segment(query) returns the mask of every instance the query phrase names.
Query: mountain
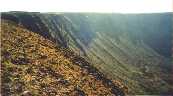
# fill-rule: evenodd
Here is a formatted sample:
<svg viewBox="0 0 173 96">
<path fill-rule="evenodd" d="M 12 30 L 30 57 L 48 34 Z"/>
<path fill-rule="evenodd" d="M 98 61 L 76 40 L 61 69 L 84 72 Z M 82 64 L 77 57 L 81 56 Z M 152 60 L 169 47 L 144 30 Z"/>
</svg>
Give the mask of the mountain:
<svg viewBox="0 0 173 96">
<path fill-rule="evenodd" d="M 125 86 L 121 85 L 118 81 L 112 81 L 105 76 L 95 68 L 89 64 L 86 60 L 78 56 L 74 53 L 68 49 L 64 49 L 56 46 L 54 43 L 35 33 L 28 30 L 21 26 L 17 25 L 13 22 L 4 20 L 2 20 L 1 24 L 2 30 L 1 34 L 2 38 L 1 40 L 2 44 L 1 50 L 2 54 L 1 56 L 2 58 L 1 62 L 2 64 L 1 68 L 2 72 L 2 96 L 12 96 L 16 95 L 29 96 L 58 96 L 56 95 L 65 96 L 69 95 L 72 96 L 82 96 L 89 95 L 91 96 L 96 95 L 123 96 L 125 91 Z"/>
<path fill-rule="evenodd" d="M 127 86 L 130 94 L 171 94 L 172 87 L 171 72 L 171 66 L 172 62 L 171 53 L 172 31 L 173 33 L 172 22 L 172 13 L 166 13 L 144 14 L 110 14 L 88 13 L 58 13 L 20 12 L 6 12 L 1 14 L 1 18 L 7 20 L 15 22 L 17 24 L 22 26 L 28 30 L 32 31 L 57 44 L 58 47 L 66 48 L 71 50 L 79 56 L 83 58 L 88 61 L 90 65 L 94 66 L 96 68 L 106 76 L 111 79 L 119 81 L 123 83 L 123 85 Z"/>
</svg>

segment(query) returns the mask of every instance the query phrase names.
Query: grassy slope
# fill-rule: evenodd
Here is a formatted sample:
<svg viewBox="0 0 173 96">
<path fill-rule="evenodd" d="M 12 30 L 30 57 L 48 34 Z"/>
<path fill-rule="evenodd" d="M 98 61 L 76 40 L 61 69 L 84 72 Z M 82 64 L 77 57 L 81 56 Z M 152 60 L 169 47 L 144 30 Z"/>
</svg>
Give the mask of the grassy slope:
<svg viewBox="0 0 173 96">
<path fill-rule="evenodd" d="M 78 65 L 78 62 L 82 62 L 79 57 L 78 57 L 73 54 L 69 54 L 70 52 L 69 50 L 58 48 L 55 44 L 39 35 L 32 32 L 24 28 L 19 26 L 12 22 L 2 20 L 1 28 L 2 26 L 1 37 L 2 44 L 1 46 L 2 58 L 1 63 L 2 63 L 1 67 L 2 73 L 2 95 L 6 96 L 10 95 L 21 95 L 25 91 L 29 91 L 27 94 L 46 96 L 49 95 L 53 96 L 58 95 L 65 96 L 69 95 L 71 96 L 82 95 L 86 94 L 91 96 L 92 95 L 106 95 L 121 94 L 122 90 L 125 90 L 123 86 L 117 82 L 115 82 L 119 87 L 120 89 L 116 89 L 117 87 L 107 79 L 99 75 L 92 75 L 96 72 L 91 72 L 88 68 L 84 68 Z M 83 64 L 84 63 L 87 62 L 83 60 Z M 109 83 L 105 81 L 109 81 Z"/>
<path fill-rule="evenodd" d="M 164 68 L 161 66 L 170 66 L 168 61 L 154 50 L 152 49 L 159 49 L 162 47 L 155 46 L 152 48 L 146 43 L 157 44 L 155 43 L 162 34 L 152 35 L 158 32 L 161 33 L 160 29 L 166 29 L 165 33 L 169 33 L 170 26 L 164 27 L 161 23 L 165 24 L 166 21 L 170 25 L 169 18 L 165 17 L 162 18 L 162 15 L 156 14 L 157 15 L 149 14 L 145 16 L 141 15 L 137 16 L 130 15 L 126 15 L 96 14 L 50 14 L 20 13 L 16 13 L 8 13 L 12 16 L 16 16 L 19 22 L 25 25 L 28 29 L 40 34 L 43 36 L 48 33 L 47 37 L 52 37 L 54 42 L 55 42 L 61 46 L 66 46 L 82 56 L 90 60 L 91 64 L 97 68 L 103 73 L 109 77 L 113 79 L 118 79 L 122 82 L 129 87 L 130 94 L 162 94 L 166 93 L 171 89 L 171 85 L 166 81 L 170 81 L 171 77 L 169 72 L 167 70 L 168 67 Z M 148 38 L 148 36 L 153 37 L 157 39 Z M 152 22 L 152 18 L 156 18 Z M 43 27 L 43 25 L 47 27 L 47 29 Z M 37 32 L 38 28 L 41 31 Z M 164 18 L 169 19 L 167 20 L 163 19 Z M 161 19 L 164 22 L 160 22 Z M 140 39 L 144 39 L 143 41 Z M 163 43 L 162 39 L 160 39 Z"/>
<path fill-rule="evenodd" d="M 148 57 L 151 53 L 150 51 L 148 56 L 147 52 L 149 51 L 145 49 L 140 46 L 134 49 L 133 48 L 134 45 L 128 42 L 129 43 L 121 43 L 117 45 L 114 45 L 109 42 L 105 43 L 107 39 L 103 39 L 99 38 L 100 39 L 96 39 L 94 43 L 90 45 L 90 50 L 86 53 L 90 53 L 89 57 L 91 57 L 93 61 L 95 66 L 99 67 L 101 71 L 107 73 L 108 75 L 109 76 L 113 78 L 117 78 L 127 85 L 131 94 L 161 94 L 166 91 L 171 90 L 171 86 L 163 79 L 171 79 L 170 73 L 166 73 L 160 68 L 158 64 L 165 64 L 159 56 L 160 60 L 156 56 Z M 145 67 L 147 67 L 149 71 L 147 73 Z M 102 38 L 104 38 L 107 36 L 102 36 Z M 102 59 L 105 62 L 101 62 Z M 158 87 L 161 86 L 163 87 Z"/>
<path fill-rule="evenodd" d="M 157 20 L 150 21 L 151 25 L 150 27 L 146 22 L 150 19 L 144 20 L 146 16 L 142 17 L 144 15 L 139 16 L 127 15 L 105 14 L 106 15 L 96 14 L 81 14 L 81 15 L 85 21 L 82 21 L 81 18 L 75 18 L 80 16 L 74 14 L 66 16 L 75 24 L 79 26 L 76 28 L 81 28 L 82 24 L 87 22 L 90 26 L 91 30 L 93 30 L 94 36 L 88 46 L 82 43 L 87 54 L 91 61 L 94 66 L 99 68 L 102 72 L 113 78 L 119 79 L 125 84 L 129 87 L 130 94 L 163 94 L 171 92 L 172 89 L 169 80 L 171 80 L 171 72 L 166 70 L 170 67 L 165 68 L 161 66 L 170 66 L 171 62 L 161 55 L 148 45 L 146 41 L 141 36 L 149 33 L 153 33 L 153 35 L 149 34 L 151 38 L 155 38 L 162 34 L 162 31 L 158 31 L 152 30 L 156 27 L 162 29 L 169 30 L 171 29 L 170 25 L 169 27 L 160 25 L 160 23 L 162 24 L 159 20 L 160 18 L 163 22 L 167 21 L 167 17 L 160 17 L 163 16 L 158 14 L 154 15 L 145 15 L 149 18 L 157 18 Z M 142 26 L 149 31 L 146 32 L 140 27 Z M 126 16 L 133 16 L 127 19 Z M 138 25 L 137 21 L 142 23 Z M 165 32 L 170 33 L 170 30 Z M 148 42 L 156 41 L 151 39 L 152 40 Z M 83 33 L 82 29 L 80 33 Z M 141 20 L 138 18 L 142 18 Z M 127 20 L 131 20 L 130 22 Z M 154 34 L 159 33 L 156 35 Z M 169 36 L 166 37 L 169 38 Z M 155 48 L 158 49 L 160 48 Z M 170 24 L 172 24 L 168 22 Z"/>
</svg>

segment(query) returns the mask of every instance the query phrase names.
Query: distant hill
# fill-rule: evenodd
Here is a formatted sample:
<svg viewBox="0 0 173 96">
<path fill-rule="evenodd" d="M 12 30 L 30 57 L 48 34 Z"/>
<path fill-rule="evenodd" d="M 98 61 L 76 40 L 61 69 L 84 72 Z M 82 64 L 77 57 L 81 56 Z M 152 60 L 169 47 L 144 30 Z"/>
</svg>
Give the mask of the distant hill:
<svg viewBox="0 0 173 96">
<path fill-rule="evenodd" d="M 120 81 L 128 87 L 130 94 L 171 94 L 172 87 L 171 72 L 171 66 L 172 62 L 171 53 L 172 31 L 173 33 L 172 22 L 172 13 L 166 13 L 144 14 L 107 14 L 85 13 L 62 13 L 56 14 L 17 12 L 7 12 L 2 14 L 1 18 L 3 19 L 12 21 L 16 23 L 33 32 L 37 33 L 42 36 L 56 43 L 59 47 L 71 49 L 75 53 L 89 61 L 91 65 L 95 67 L 105 75 L 110 78 L 116 80 Z"/>
</svg>

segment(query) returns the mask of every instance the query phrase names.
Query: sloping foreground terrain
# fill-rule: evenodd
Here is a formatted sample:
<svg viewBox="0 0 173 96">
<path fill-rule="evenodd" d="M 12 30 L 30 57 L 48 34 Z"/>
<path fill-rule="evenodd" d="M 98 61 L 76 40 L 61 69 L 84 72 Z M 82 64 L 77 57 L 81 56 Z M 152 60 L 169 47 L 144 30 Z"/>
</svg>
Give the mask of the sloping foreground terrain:
<svg viewBox="0 0 173 96">
<path fill-rule="evenodd" d="M 12 21 L 22 26 L 27 29 L 40 35 L 47 39 L 48 39 L 57 44 L 57 46 L 70 49 L 81 57 L 90 62 L 90 64 L 96 68 L 105 75 L 113 80 L 117 80 L 123 83 L 123 85 L 127 86 L 129 90 L 129 94 L 141 94 L 145 95 L 150 94 L 157 95 L 161 94 L 165 95 L 168 94 L 172 94 L 172 71 L 171 44 L 173 28 L 172 17 L 173 17 L 172 13 L 141 14 L 107 14 L 85 13 L 55 13 L 23 12 L 4 12 L 1 17 L 3 19 Z"/>
<path fill-rule="evenodd" d="M 85 59 L 74 54 L 73 52 L 66 48 L 61 48 L 56 46 L 56 44 L 35 33 L 30 31 L 19 25 L 15 23 L 10 21 L 2 20 L 1 23 L 1 29 L 2 27 L 1 36 L 1 81 L 2 79 L 1 92 L 2 96 L 21 96 L 19 95 L 28 96 L 83 96 L 87 95 L 92 96 L 125 96 L 124 92 L 128 89 L 122 85 L 117 81 L 112 82 L 112 81 L 108 79 L 101 73 L 95 68 L 89 65 L 89 64 Z"/>
</svg>

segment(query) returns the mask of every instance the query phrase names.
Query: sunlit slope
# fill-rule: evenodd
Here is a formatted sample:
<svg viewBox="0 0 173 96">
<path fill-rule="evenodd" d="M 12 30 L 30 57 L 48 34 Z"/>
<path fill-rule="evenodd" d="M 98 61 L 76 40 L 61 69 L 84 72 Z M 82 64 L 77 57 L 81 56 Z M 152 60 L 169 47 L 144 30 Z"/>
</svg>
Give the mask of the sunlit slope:
<svg viewBox="0 0 173 96">
<path fill-rule="evenodd" d="M 2 71 L 1 76 L 2 83 L 1 90 L 3 96 L 22 95 L 31 94 L 29 95 L 46 96 L 48 95 L 53 96 L 57 95 L 64 96 L 68 95 L 73 96 L 78 96 L 91 95 L 89 96 L 98 95 L 107 95 L 111 96 L 118 95 L 124 95 L 125 90 L 123 85 L 122 85 L 116 81 L 114 83 L 108 79 L 101 73 L 98 70 L 91 66 L 89 64 L 85 59 L 80 57 L 76 55 L 71 51 L 67 49 L 61 48 L 56 46 L 56 44 L 48 40 L 43 37 L 28 30 L 10 21 L 6 21 L 2 20 L 1 25 L 2 29 L 1 34 L 2 38 L 1 39 L 1 70 Z"/>
<path fill-rule="evenodd" d="M 171 53 L 171 34 L 172 30 L 171 13 L 155 14 L 137 14 L 139 15 L 131 14 L 88 14 L 90 13 L 83 14 L 77 13 L 71 14 L 73 13 L 43 14 L 39 13 L 15 12 L 10 12 L 2 14 L 2 18 L 10 20 L 16 22 L 24 27 L 45 37 L 60 45 L 58 46 L 69 48 L 79 55 L 91 62 L 91 64 L 97 68 L 106 75 L 110 78 L 117 79 L 127 85 L 131 94 L 168 94 L 171 90 L 171 63 L 170 59 Z"/>
</svg>

